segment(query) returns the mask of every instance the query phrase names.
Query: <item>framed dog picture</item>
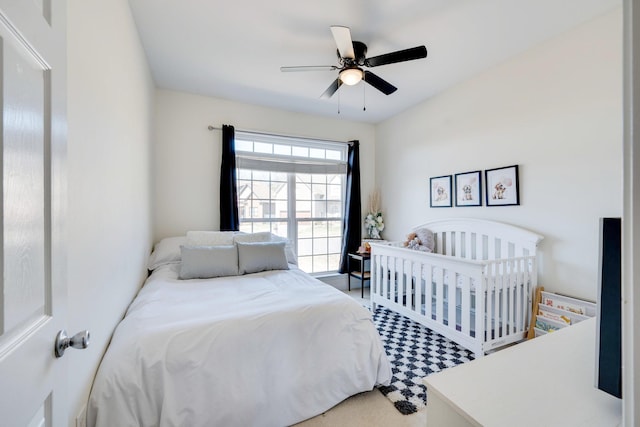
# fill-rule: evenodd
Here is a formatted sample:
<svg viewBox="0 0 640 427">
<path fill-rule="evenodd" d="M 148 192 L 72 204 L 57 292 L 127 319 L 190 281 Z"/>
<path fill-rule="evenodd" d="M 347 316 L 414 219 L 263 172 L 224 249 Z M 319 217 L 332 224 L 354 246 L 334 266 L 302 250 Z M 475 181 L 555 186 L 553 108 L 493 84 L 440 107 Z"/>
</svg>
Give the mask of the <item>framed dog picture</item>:
<svg viewBox="0 0 640 427">
<path fill-rule="evenodd" d="M 485 170 L 485 181 L 486 185 L 485 192 L 487 206 L 496 206 L 519 205 L 519 192 L 518 165 L 505 167 Z"/>
<path fill-rule="evenodd" d="M 455 204 L 457 207 L 472 206 L 482 206 L 481 190 L 482 186 L 481 179 L 481 171 L 472 171 L 474 172 L 459 173 L 455 175 Z"/>
<path fill-rule="evenodd" d="M 430 178 L 430 207 L 452 207 L 452 178 L 451 174 L 446 176 L 434 177 Z"/>
</svg>

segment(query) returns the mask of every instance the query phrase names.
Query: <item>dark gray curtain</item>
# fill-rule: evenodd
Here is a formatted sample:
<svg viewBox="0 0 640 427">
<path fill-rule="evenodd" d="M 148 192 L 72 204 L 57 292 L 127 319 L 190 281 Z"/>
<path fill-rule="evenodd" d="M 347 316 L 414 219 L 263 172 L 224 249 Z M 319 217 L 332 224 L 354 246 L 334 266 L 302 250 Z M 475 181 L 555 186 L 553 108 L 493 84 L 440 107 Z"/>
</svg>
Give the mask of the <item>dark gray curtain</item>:
<svg viewBox="0 0 640 427">
<path fill-rule="evenodd" d="M 237 200 L 236 175 L 235 142 L 235 131 L 233 126 L 227 125 L 223 125 L 222 130 L 222 155 L 220 185 L 220 231 L 239 231 L 239 220 Z"/>
<path fill-rule="evenodd" d="M 339 273 L 344 273 L 348 272 L 348 253 L 357 251 L 362 239 L 361 228 L 361 193 L 360 176 L 359 153 L 359 141 L 349 141 L 346 186 L 345 213 L 344 211 L 342 244 Z"/>
</svg>

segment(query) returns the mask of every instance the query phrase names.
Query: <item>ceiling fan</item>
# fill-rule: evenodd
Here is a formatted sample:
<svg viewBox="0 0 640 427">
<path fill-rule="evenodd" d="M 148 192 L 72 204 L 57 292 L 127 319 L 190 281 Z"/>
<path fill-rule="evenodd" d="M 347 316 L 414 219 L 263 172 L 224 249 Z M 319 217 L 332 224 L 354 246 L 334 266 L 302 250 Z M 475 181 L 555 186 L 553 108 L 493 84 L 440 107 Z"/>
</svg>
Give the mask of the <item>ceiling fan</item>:
<svg viewBox="0 0 640 427">
<path fill-rule="evenodd" d="M 337 55 L 339 59 L 339 66 L 284 66 L 280 68 L 282 72 L 301 71 L 326 71 L 339 70 L 338 78 L 326 89 L 321 98 L 329 99 L 343 84 L 354 85 L 363 80 L 386 95 L 392 94 L 397 88 L 377 75 L 367 70 L 363 70 L 362 66 L 369 68 L 394 63 L 424 58 L 427 56 L 427 50 L 424 45 L 368 58 L 366 57 L 367 47 L 364 43 L 357 41 L 352 41 L 350 28 L 342 26 L 330 26 L 337 48 Z"/>
</svg>

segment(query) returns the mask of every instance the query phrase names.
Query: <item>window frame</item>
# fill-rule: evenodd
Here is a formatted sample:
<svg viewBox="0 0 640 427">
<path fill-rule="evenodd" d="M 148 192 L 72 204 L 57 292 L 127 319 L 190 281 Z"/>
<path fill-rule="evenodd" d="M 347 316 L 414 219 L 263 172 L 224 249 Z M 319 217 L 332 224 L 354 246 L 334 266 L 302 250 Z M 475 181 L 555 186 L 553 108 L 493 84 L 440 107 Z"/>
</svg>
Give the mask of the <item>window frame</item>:
<svg viewBox="0 0 640 427">
<path fill-rule="evenodd" d="M 310 257 L 311 274 L 322 275 L 335 273 L 339 268 L 342 234 L 342 228 L 346 199 L 346 174 L 348 147 L 346 143 L 271 135 L 236 131 L 236 152 L 237 170 L 251 171 L 251 178 L 240 178 L 241 173 L 237 173 L 237 181 L 248 181 L 252 183 L 251 192 L 253 192 L 253 183 L 260 180 L 255 180 L 253 171 L 286 173 L 287 193 L 287 218 L 279 218 L 276 212 L 271 211 L 269 217 L 253 218 L 253 203 L 248 209 L 252 214 L 252 218 L 246 218 L 240 211 L 240 226 L 250 223 L 252 232 L 256 223 L 269 225 L 269 230 L 273 231 L 273 224 L 287 222 L 287 235 L 299 260 Z M 309 186 L 324 185 L 325 203 L 324 216 L 297 217 L 297 201 L 296 186 L 300 183 L 297 177 L 301 174 L 335 176 L 339 177 L 340 195 L 340 212 L 338 217 L 329 215 L 329 201 L 335 206 L 336 201 L 328 196 L 330 185 L 337 185 L 326 180 L 323 184 L 314 184 L 312 179 Z M 317 222 L 325 222 L 327 227 L 326 235 L 322 237 L 326 242 L 326 250 L 316 255 L 313 249 L 315 240 L 319 238 L 313 236 L 313 225 Z M 301 237 L 299 234 L 301 222 L 311 222 L 312 237 Z M 302 239 L 311 241 L 311 255 L 300 255 L 299 243 Z M 324 256 L 326 269 L 316 270 L 316 256 Z M 339 234 L 336 236 L 330 235 L 330 222 L 338 222 Z M 268 199 L 258 199 L 260 203 L 277 203 L 270 189 Z M 328 250 L 335 245 L 335 238 L 339 238 L 338 253 Z M 280 151 L 285 151 L 282 146 L 289 146 L 289 154 L 275 154 L 276 148 Z M 294 151 L 300 153 L 306 149 L 309 156 L 294 155 Z M 314 196 L 312 193 L 308 201 L 312 204 L 311 213 L 313 213 Z M 269 174 L 269 184 L 271 187 L 273 174 Z M 328 269 L 331 262 L 335 263 L 335 268 Z M 248 151 L 247 143 L 251 143 L 252 151 Z M 324 157 L 317 156 L 324 149 Z M 338 257 L 336 261 L 331 261 L 331 256 Z M 271 144 L 271 150 L 266 150 L 267 144 Z M 258 144 L 259 151 L 255 152 Z"/>
</svg>

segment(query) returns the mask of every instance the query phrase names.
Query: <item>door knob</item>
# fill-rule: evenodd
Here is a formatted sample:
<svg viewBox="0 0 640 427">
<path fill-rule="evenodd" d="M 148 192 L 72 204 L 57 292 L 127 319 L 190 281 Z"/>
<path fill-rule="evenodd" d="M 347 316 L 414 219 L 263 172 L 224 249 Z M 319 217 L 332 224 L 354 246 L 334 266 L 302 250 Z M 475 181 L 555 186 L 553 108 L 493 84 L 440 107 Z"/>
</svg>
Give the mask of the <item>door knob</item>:
<svg viewBox="0 0 640 427">
<path fill-rule="evenodd" d="M 72 337 L 68 337 L 65 330 L 62 330 L 57 333 L 55 344 L 55 354 L 58 359 L 63 356 L 65 351 L 68 347 L 72 347 L 78 349 L 83 349 L 88 347 L 90 339 L 90 335 L 87 330 L 81 331 L 77 333 Z"/>
</svg>

